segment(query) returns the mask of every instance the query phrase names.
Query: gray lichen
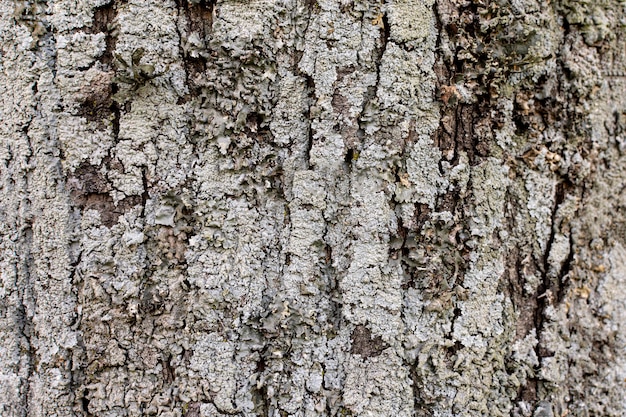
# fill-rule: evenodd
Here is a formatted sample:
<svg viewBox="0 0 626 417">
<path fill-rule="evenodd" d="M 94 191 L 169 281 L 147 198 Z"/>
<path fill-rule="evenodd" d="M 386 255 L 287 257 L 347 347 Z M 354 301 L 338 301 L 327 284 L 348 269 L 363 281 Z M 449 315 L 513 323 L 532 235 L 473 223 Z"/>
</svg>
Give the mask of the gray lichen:
<svg viewBox="0 0 626 417">
<path fill-rule="evenodd" d="M 621 4 L 557 1 L 553 6 L 530 0 L 508 2 L 295 0 L 279 1 L 0 0 L 0 201 L 0 402 L 2 415 L 324 416 L 505 416 L 624 415 L 624 333 L 624 177 L 624 39 Z"/>
</svg>

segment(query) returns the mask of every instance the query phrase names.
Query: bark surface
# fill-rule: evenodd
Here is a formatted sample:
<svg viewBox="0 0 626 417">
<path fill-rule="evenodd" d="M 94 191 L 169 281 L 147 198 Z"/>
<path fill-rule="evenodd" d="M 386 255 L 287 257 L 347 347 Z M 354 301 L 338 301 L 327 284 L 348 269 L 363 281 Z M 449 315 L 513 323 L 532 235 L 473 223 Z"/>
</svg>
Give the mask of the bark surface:
<svg viewBox="0 0 626 417">
<path fill-rule="evenodd" d="M 582 1 L 348 0 L 0 0 L 0 413 L 4 416 L 526 416 L 622 416 L 626 415 L 626 3 L 615 0 Z"/>
</svg>

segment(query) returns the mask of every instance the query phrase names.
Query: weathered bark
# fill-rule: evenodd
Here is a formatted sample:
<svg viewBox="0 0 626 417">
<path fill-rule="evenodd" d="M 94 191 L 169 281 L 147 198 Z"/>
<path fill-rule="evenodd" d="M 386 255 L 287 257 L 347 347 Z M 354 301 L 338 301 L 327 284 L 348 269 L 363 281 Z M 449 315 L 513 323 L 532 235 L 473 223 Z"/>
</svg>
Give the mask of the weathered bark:
<svg viewBox="0 0 626 417">
<path fill-rule="evenodd" d="M 481 416 L 622 416 L 626 414 L 626 138 L 625 5 L 617 1 L 532 0 L 480 2 L 457 0 L 318 0 L 248 1 L 172 0 L 0 0 L 1 137 L 0 156 L 0 403 L 2 416 Z"/>
</svg>

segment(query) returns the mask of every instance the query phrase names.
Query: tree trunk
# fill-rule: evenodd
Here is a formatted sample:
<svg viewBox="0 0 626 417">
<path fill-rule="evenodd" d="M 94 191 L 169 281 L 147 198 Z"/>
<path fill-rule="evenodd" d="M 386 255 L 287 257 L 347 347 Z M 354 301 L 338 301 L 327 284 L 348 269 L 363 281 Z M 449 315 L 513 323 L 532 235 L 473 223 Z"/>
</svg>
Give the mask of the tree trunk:
<svg viewBox="0 0 626 417">
<path fill-rule="evenodd" d="M 556 416 L 626 416 L 626 8 L 623 1 L 522 0 L 478 2 L 462 0 L 252 0 L 0 0 L 0 201 L 0 413 L 4 416 Z"/>
</svg>

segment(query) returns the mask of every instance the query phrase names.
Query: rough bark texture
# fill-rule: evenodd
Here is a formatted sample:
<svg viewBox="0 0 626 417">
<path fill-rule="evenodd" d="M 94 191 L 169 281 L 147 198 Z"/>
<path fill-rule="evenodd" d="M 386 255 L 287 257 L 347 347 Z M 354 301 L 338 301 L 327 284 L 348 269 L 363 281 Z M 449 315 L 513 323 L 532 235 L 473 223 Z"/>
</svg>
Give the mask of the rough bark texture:
<svg viewBox="0 0 626 417">
<path fill-rule="evenodd" d="M 626 416 L 626 9 L 623 1 L 522 0 L 473 2 L 462 0 L 253 0 L 0 0 L 0 413 L 4 416 L 538 416 Z"/>
</svg>

